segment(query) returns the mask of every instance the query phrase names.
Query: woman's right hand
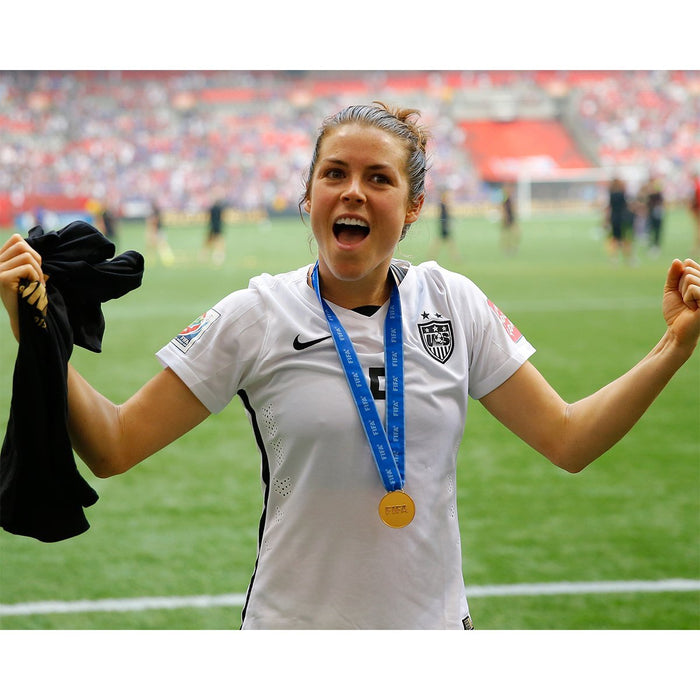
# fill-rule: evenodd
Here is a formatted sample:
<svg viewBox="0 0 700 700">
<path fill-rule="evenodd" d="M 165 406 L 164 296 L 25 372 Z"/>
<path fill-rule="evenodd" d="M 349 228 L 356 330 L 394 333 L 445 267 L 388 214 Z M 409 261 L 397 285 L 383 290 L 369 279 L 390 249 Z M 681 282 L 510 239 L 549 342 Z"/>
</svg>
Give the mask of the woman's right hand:
<svg viewBox="0 0 700 700">
<path fill-rule="evenodd" d="M 19 341 L 18 296 L 18 290 L 21 280 L 45 282 L 45 278 L 41 266 L 41 257 L 27 242 L 20 234 L 13 234 L 0 248 L 0 298 L 7 311 L 14 336 Z"/>
</svg>

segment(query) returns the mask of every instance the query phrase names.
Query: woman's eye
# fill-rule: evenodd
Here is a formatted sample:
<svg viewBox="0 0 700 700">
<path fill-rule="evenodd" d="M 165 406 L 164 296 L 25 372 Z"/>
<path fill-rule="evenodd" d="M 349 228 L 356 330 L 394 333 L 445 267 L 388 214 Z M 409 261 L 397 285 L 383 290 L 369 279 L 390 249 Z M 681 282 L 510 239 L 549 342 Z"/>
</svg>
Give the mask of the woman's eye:
<svg viewBox="0 0 700 700">
<path fill-rule="evenodd" d="M 389 184 L 390 182 L 390 178 L 384 174 L 378 173 L 373 176 L 374 181 L 380 184 Z"/>
<path fill-rule="evenodd" d="M 337 168 L 331 168 L 326 171 L 325 176 L 330 179 L 337 179 L 341 178 L 343 174 L 342 170 L 341 170 Z"/>
</svg>

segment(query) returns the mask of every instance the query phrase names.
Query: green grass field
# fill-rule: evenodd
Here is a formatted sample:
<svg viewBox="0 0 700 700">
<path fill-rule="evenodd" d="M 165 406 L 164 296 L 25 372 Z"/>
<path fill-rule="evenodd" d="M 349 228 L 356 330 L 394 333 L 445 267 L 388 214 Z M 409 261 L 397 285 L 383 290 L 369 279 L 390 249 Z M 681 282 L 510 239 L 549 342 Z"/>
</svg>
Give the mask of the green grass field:
<svg viewBox="0 0 700 700">
<path fill-rule="evenodd" d="M 700 580 L 700 355 L 694 356 L 624 441 L 576 477 L 555 468 L 493 420 L 478 403 L 472 403 L 459 459 L 458 484 L 466 585 L 683 579 Z M 92 526 L 87 533 L 62 543 L 46 544 L 0 531 L 0 604 L 244 593 L 254 567 L 261 500 L 258 453 L 243 407 L 236 401 L 176 443 L 121 477 L 98 481 L 79 465 L 101 499 L 85 512 Z M 439 262 L 474 279 L 538 349 L 532 361 L 567 401 L 580 398 L 620 375 L 646 354 L 664 333 L 659 301 L 669 262 L 689 255 L 692 235 L 689 214 L 680 210 L 669 214 L 661 257 L 653 259 L 640 249 L 637 266 L 609 262 L 595 216 L 542 216 L 523 223 L 523 244 L 517 257 L 503 257 L 498 248 L 498 225 L 489 219 L 461 219 L 454 225 L 460 260 L 441 250 Z M 221 269 L 197 260 L 204 229 L 195 227 L 169 228 L 168 236 L 178 259 L 170 268 L 149 260 L 142 288 L 104 306 L 107 327 L 101 355 L 75 348 L 72 363 L 100 390 L 116 402 L 126 399 L 160 368 L 153 353 L 214 302 L 261 271 L 276 273 L 313 261 L 308 229 L 297 219 L 280 219 L 268 224 L 238 224 L 227 227 L 228 256 Z M 477 629 L 700 629 L 700 591 L 475 597 L 469 602 Z M 138 611 L 0 615 L 0 629 L 236 629 L 240 623 L 240 607 L 188 608 Z M 5 332 L 0 347 L 0 428 L 5 432 L 15 347 L 5 320 Z M 428 216 L 413 227 L 399 254 L 417 263 L 425 259 L 438 225 Z M 119 249 L 143 249 L 143 227 L 123 224 Z"/>
</svg>

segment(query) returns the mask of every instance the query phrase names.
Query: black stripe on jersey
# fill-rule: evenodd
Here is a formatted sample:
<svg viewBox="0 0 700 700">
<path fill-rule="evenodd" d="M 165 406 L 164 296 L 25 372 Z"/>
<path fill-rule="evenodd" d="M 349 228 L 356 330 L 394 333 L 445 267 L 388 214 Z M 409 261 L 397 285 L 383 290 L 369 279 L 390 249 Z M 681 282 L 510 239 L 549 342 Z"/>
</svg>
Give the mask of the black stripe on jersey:
<svg viewBox="0 0 700 700">
<path fill-rule="evenodd" d="M 263 509 L 259 523 L 258 544 L 258 556 L 256 559 L 254 570 L 251 578 L 242 612 L 242 622 L 244 621 L 250 596 L 253 586 L 258 567 L 259 557 L 265 525 L 269 495 L 270 477 L 269 460 L 265 449 L 256 414 L 245 391 L 241 389 L 238 394 L 250 418 L 258 448 L 261 454 L 262 462 L 261 468 L 262 472 L 261 477 L 265 487 L 263 505 Z"/>
<path fill-rule="evenodd" d="M 369 317 L 373 316 L 381 307 L 374 305 L 367 305 L 365 306 L 356 307 L 352 309 L 355 312 L 363 315 Z"/>
<path fill-rule="evenodd" d="M 407 273 L 407 270 L 393 261 L 390 265 L 390 270 L 393 274 L 397 284 L 401 284 Z"/>
<path fill-rule="evenodd" d="M 394 277 L 396 284 L 400 285 L 408 272 L 395 263 L 391 263 L 390 270 Z M 352 310 L 368 317 L 372 316 L 382 307 L 373 305 L 365 305 L 367 306 L 354 307 Z"/>
</svg>

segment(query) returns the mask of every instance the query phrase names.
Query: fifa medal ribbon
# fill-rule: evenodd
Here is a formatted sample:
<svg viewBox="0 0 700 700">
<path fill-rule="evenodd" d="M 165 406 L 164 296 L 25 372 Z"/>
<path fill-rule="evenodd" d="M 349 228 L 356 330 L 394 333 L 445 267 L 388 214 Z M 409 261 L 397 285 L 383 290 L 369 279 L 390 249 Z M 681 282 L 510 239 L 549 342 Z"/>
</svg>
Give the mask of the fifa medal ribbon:
<svg viewBox="0 0 700 700">
<path fill-rule="evenodd" d="M 353 345 L 344 328 L 334 312 L 321 296 L 319 283 L 317 262 L 312 273 L 312 285 L 324 311 L 333 340 L 379 473 L 387 493 L 379 504 L 379 515 L 389 527 L 399 528 L 408 525 L 416 512 L 413 502 L 403 490 L 405 479 L 405 436 L 404 379 L 401 302 L 397 283 L 393 286 L 384 330 L 386 395 L 387 401 L 385 430 Z"/>
</svg>

